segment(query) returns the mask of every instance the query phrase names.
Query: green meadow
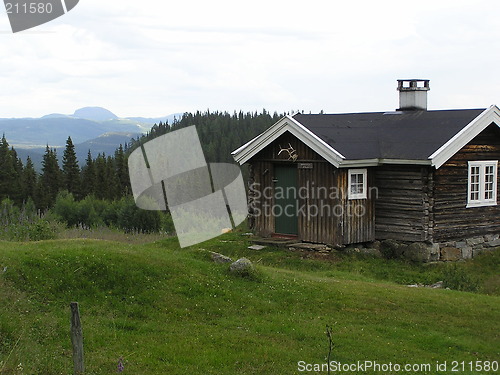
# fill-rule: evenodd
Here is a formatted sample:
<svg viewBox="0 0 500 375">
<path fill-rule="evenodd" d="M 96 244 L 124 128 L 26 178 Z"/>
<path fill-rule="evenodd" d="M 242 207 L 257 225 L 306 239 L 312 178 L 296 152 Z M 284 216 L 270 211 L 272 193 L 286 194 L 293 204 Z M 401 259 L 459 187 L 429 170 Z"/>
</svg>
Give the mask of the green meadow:
<svg viewBox="0 0 500 375">
<path fill-rule="evenodd" d="M 310 252 L 268 247 L 262 250 L 250 250 L 248 236 L 236 231 L 186 249 L 180 249 L 175 238 L 160 239 L 149 243 L 136 243 L 132 241 L 85 239 L 64 239 L 33 242 L 0 242 L 0 374 L 72 374 L 69 302 L 79 302 L 84 338 L 86 374 L 117 374 L 119 360 L 123 363 L 123 374 L 328 374 L 327 369 L 317 367 L 327 363 L 329 343 L 325 332 L 327 325 L 331 327 L 333 343 L 330 361 L 346 365 L 366 362 L 393 367 L 378 371 L 349 367 L 347 371 L 330 371 L 336 373 L 493 374 L 500 357 L 499 250 L 484 254 L 472 261 L 455 264 L 419 264 L 335 252 L 325 255 Z M 232 275 L 228 270 L 228 264 L 216 264 L 211 261 L 209 251 L 215 251 L 234 258 L 247 257 L 256 265 L 256 271 L 245 277 Z M 410 288 L 408 284 L 431 284 L 441 280 L 452 289 Z M 406 364 L 423 367 L 397 371 L 393 366 Z M 447 371 L 438 371 L 435 365 L 444 363 Z"/>
</svg>

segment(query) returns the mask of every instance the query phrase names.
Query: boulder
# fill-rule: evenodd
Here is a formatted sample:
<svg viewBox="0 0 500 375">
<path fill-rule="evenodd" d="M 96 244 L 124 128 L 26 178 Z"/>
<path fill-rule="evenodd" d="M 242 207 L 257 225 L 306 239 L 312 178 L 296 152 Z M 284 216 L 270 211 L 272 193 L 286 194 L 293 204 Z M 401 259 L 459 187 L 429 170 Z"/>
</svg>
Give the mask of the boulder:
<svg viewBox="0 0 500 375">
<path fill-rule="evenodd" d="M 404 250 L 404 257 L 412 261 L 419 262 L 427 262 L 437 260 L 437 255 L 439 250 L 439 246 L 434 245 L 430 245 L 426 243 L 420 242 L 416 242 L 407 246 Z"/>
<path fill-rule="evenodd" d="M 254 269 L 253 263 L 248 259 L 246 258 L 241 258 L 231 264 L 229 268 L 231 272 L 239 274 L 247 274 L 251 273 Z"/>
<path fill-rule="evenodd" d="M 380 250 L 384 257 L 389 259 L 402 257 L 404 253 L 404 251 L 407 246 L 397 241 L 390 239 L 381 242 L 380 249 Z"/>
<path fill-rule="evenodd" d="M 230 263 L 234 261 L 230 258 L 224 255 L 214 252 L 210 252 L 211 254 L 211 259 L 216 263 L 222 264 L 225 263 Z"/>
<path fill-rule="evenodd" d="M 439 288 L 443 288 L 443 283 L 444 285 L 443 281 L 439 281 L 431 285 L 429 285 L 430 288 L 439 289 Z"/>
</svg>

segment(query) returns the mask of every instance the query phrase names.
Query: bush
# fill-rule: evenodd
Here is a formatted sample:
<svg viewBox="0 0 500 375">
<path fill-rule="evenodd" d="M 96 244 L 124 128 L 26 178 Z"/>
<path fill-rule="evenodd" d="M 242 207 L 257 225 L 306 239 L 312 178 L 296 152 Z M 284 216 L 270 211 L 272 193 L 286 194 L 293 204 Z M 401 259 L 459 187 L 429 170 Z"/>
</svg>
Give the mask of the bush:
<svg viewBox="0 0 500 375">
<path fill-rule="evenodd" d="M 476 278 L 470 275 L 467 270 L 462 267 L 458 264 L 448 264 L 444 270 L 443 281 L 443 287 L 461 291 L 477 292 L 480 288 L 480 281 Z"/>
<path fill-rule="evenodd" d="M 77 203 L 74 199 L 73 195 L 66 191 L 62 191 L 57 195 L 55 204 L 51 211 L 51 214 L 55 215 L 58 219 L 64 222 L 69 226 L 76 226 L 79 222 L 79 215 Z"/>
<path fill-rule="evenodd" d="M 34 241 L 50 239 L 55 239 L 60 229 L 60 224 L 56 221 L 37 212 L 34 203 L 30 200 L 24 204 L 21 208 L 16 207 L 11 200 L 5 199 L 0 204 L 0 222 L 2 229 L 0 232 L 0 238 L 9 241 Z"/>
<path fill-rule="evenodd" d="M 65 223 L 69 227 L 82 226 L 88 228 L 95 228 L 105 226 L 122 229 L 127 232 L 137 232 L 148 233 L 164 231 L 168 233 L 174 232 L 174 226 L 170 214 L 158 211 L 150 211 L 139 209 L 136 205 L 134 199 L 130 196 L 114 201 L 109 201 L 95 198 L 94 196 L 88 196 L 80 201 L 76 201 L 71 193 L 64 191 L 58 194 L 55 204 L 51 212 L 55 219 Z"/>
<path fill-rule="evenodd" d="M 137 231 L 144 233 L 159 232 L 161 228 L 161 222 L 160 211 L 151 211 L 139 209 L 136 205 L 132 197 L 125 197 L 120 200 L 120 207 L 118 214 L 117 226 L 122 229 L 128 232 Z"/>
</svg>

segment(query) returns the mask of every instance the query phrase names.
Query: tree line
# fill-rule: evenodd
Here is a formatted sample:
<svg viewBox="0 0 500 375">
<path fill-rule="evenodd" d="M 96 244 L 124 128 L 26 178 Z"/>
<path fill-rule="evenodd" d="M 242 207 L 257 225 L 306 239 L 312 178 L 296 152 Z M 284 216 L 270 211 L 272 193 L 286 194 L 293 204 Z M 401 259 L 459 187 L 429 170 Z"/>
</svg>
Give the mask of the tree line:
<svg viewBox="0 0 500 375">
<path fill-rule="evenodd" d="M 194 113 L 184 113 L 180 119 L 175 120 L 172 124 L 160 122 L 154 125 L 148 133 L 131 141 L 128 147 L 128 151 L 130 152 L 144 143 L 155 138 L 173 131 L 190 126 L 196 126 L 200 140 L 207 162 L 234 162 L 230 153 L 237 148 L 262 132 L 276 122 L 283 116 L 274 111 L 273 115 L 264 109 L 260 113 L 256 112 L 250 112 L 244 113 L 243 111 L 235 112 L 231 114 L 227 112 L 211 112 L 208 110 L 204 112 L 197 111 Z"/>
<path fill-rule="evenodd" d="M 53 206 L 60 191 L 67 191 L 79 200 L 91 195 L 99 199 L 113 200 L 118 199 L 129 194 L 130 190 L 127 162 L 124 148 L 121 144 L 112 157 L 100 154 L 94 159 L 89 151 L 84 166 L 80 168 L 71 137 L 67 138 L 66 145 L 62 157 L 62 167 L 59 162 L 56 149 L 47 146 L 43 156 L 41 173 L 37 173 L 29 155 L 25 164 L 18 156 L 14 147 L 10 147 L 4 134 L 0 142 L 0 201 L 8 198 L 16 204 L 21 205 L 29 200 L 33 201 L 37 210 L 47 210 Z"/>
<path fill-rule="evenodd" d="M 131 195 L 131 190 L 128 172 L 127 156 L 135 149 L 150 140 L 175 130 L 194 125 L 196 126 L 207 162 L 233 162 L 230 152 L 263 131 L 279 119 L 283 115 L 271 114 L 265 110 L 259 113 L 229 112 L 206 112 L 186 113 L 179 119 L 174 120 L 172 124 L 160 122 L 154 125 L 149 132 L 118 147 L 113 155 L 98 154 L 94 159 L 89 150 L 85 163 L 80 167 L 71 137 L 67 139 L 60 164 L 56 149 L 47 146 L 43 156 L 41 173 L 37 173 L 30 158 L 24 163 L 18 156 L 15 148 L 10 146 L 5 135 L 1 138 L 0 147 L 0 201 L 7 198 L 20 206 L 29 200 L 33 202 L 36 208 L 43 211 L 53 207 L 60 191 L 69 192 L 77 202 L 89 196 L 102 200 L 114 201 Z"/>
</svg>

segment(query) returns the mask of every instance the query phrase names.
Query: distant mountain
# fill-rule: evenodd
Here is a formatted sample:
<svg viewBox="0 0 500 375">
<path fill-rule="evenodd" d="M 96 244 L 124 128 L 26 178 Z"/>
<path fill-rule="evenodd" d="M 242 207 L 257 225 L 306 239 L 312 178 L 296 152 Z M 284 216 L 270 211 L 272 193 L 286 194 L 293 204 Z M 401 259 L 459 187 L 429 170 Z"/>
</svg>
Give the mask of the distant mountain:
<svg viewBox="0 0 500 375">
<path fill-rule="evenodd" d="M 72 116 L 68 115 L 60 114 L 56 113 L 52 113 L 54 114 L 45 115 L 41 117 L 42 119 L 57 118 L 69 118 Z"/>
<path fill-rule="evenodd" d="M 101 107 L 85 107 L 78 109 L 71 115 L 62 114 L 58 113 L 49 114 L 42 117 L 42 119 L 65 118 L 74 118 L 83 119 L 100 122 L 119 119 L 117 115 L 106 109 Z"/>
<path fill-rule="evenodd" d="M 59 159 L 62 160 L 62 155 L 68 136 L 71 136 L 80 163 L 84 164 L 89 148 L 94 158 L 101 152 L 111 156 L 120 144 L 124 144 L 146 132 L 156 123 L 165 122 L 173 123 L 175 119 L 181 120 L 183 114 L 177 113 L 162 117 L 152 118 L 140 117 L 120 118 L 110 111 L 101 107 L 85 107 L 76 110 L 73 114 L 69 115 L 57 113 L 48 114 L 40 118 L 0 118 L 0 133 L 5 135 L 10 145 L 15 147 L 20 158 L 25 162 L 28 154 L 39 171 L 41 167 L 41 163 L 47 144 L 51 147 L 57 149 Z"/>
<path fill-rule="evenodd" d="M 56 113 L 43 116 L 42 119 L 51 118 L 77 118 L 95 121 L 99 122 L 116 120 L 127 121 L 138 124 L 141 126 L 158 124 L 160 122 L 172 124 L 176 120 L 180 120 L 184 113 L 175 113 L 170 115 L 159 117 L 154 117 L 150 118 L 146 117 L 134 117 L 120 118 L 110 111 L 101 107 L 85 107 L 75 111 L 74 115 L 68 115 Z"/>
<path fill-rule="evenodd" d="M 35 147 L 44 147 L 48 144 L 51 146 L 64 146 L 69 135 L 75 144 L 84 142 L 90 139 L 96 138 L 105 133 L 114 132 L 144 133 L 145 127 L 128 120 L 116 120 L 100 122 L 85 119 L 81 119 L 66 117 L 59 117 L 55 118 L 25 119 L 10 119 L 0 120 L 0 133 L 5 134 L 9 143 L 15 147 L 22 147 L 26 148 Z"/>
<path fill-rule="evenodd" d="M 44 147 L 48 144 L 53 147 L 64 146 L 69 135 L 75 144 L 82 143 L 108 133 L 146 133 L 153 124 L 167 121 L 171 123 L 176 119 L 180 120 L 182 114 L 178 113 L 156 118 L 137 117 L 125 118 L 120 118 L 110 111 L 101 107 L 85 107 L 76 110 L 73 115 L 68 115 L 57 113 L 48 114 L 40 118 L 0 118 L 0 133 L 5 134 L 9 143 L 15 147 L 29 148 Z"/>
<path fill-rule="evenodd" d="M 73 117 L 96 121 L 100 122 L 118 119 L 118 117 L 110 111 L 104 108 L 100 107 L 85 107 L 80 109 L 79 109 L 74 112 Z"/>
</svg>

